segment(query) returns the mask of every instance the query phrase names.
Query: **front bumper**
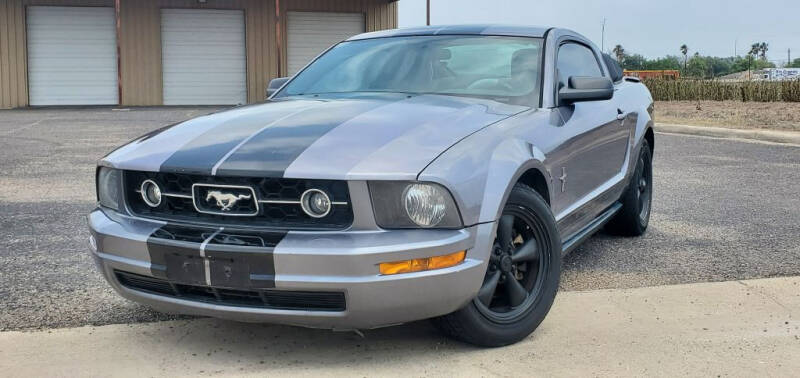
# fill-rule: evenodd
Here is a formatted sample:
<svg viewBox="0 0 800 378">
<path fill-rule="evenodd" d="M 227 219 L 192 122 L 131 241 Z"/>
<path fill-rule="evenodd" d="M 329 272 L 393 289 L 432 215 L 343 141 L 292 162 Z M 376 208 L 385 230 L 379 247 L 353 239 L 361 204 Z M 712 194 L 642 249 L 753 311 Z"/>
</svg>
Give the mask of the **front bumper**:
<svg viewBox="0 0 800 378">
<path fill-rule="evenodd" d="M 271 258 L 274 269 L 274 290 L 344 293 L 346 306 L 345 311 L 314 311 L 223 305 L 156 294 L 124 287 L 113 272 L 118 271 L 151 277 L 158 276 L 160 265 L 153 257 L 153 234 L 166 225 L 162 222 L 132 217 L 97 209 L 88 216 L 92 237 L 92 256 L 106 279 L 122 296 L 164 312 L 217 317 L 241 321 L 278 323 L 330 329 L 367 329 L 434 317 L 452 312 L 464 306 L 476 295 L 484 276 L 492 239 L 493 223 L 482 224 L 458 230 L 414 230 L 319 232 L 288 232 L 276 245 L 269 247 L 248 247 L 243 250 L 256 256 Z M 378 263 L 448 254 L 467 249 L 466 261 L 451 268 L 415 273 L 383 276 L 378 273 Z M 180 248 L 202 250 L 207 247 L 206 243 L 181 242 Z"/>
</svg>

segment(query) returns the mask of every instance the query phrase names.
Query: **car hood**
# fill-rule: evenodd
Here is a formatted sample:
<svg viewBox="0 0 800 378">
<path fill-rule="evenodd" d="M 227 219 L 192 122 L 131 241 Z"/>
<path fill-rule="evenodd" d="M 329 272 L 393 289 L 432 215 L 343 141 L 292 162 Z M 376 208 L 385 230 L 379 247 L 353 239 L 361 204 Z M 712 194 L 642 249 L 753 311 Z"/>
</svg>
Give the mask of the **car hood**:
<svg viewBox="0 0 800 378">
<path fill-rule="evenodd" d="M 193 119 L 152 132 L 137 139 L 111 153 L 102 160 L 101 164 L 123 169 L 147 171 L 176 172 L 208 175 L 337 179 L 370 179 L 379 178 L 412 179 L 443 151 L 470 134 L 528 108 L 481 99 L 433 95 L 394 95 L 355 96 L 323 99 L 299 97 L 237 108 Z"/>
</svg>

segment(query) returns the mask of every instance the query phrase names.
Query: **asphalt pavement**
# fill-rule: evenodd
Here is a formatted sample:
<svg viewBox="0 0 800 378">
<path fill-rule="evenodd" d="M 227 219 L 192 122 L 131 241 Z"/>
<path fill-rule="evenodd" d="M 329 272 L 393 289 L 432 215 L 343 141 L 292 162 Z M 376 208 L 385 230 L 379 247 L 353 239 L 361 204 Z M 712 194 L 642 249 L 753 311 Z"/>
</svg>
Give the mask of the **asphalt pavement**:
<svg viewBox="0 0 800 378">
<path fill-rule="evenodd" d="M 565 258 L 561 289 L 568 291 L 634 287 L 800 275 L 800 148 L 795 146 L 657 133 L 654 167 L 655 188 L 652 219 L 647 234 L 639 238 L 623 238 L 598 234 Z M 171 318 L 118 297 L 95 270 L 87 249 L 88 237 L 85 216 L 94 206 L 94 162 L 117 146 L 141 134 L 190 117 L 212 112 L 215 108 L 156 108 L 115 111 L 111 109 L 44 109 L 0 111 L 0 287 L 0 330 L 7 330 L 146 322 Z"/>
</svg>

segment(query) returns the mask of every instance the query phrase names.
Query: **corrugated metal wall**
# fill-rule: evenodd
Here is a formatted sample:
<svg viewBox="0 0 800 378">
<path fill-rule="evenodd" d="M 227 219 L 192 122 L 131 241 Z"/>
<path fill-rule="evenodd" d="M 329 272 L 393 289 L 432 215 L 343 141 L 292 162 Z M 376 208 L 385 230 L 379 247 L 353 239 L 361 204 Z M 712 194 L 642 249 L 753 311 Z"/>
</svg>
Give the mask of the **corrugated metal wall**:
<svg viewBox="0 0 800 378">
<path fill-rule="evenodd" d="M 160 0 L 156 1 L 122 0 L 120 12 L 120 35 L 122 86 L 122 104 L 134 106 L 141 105 L 161 105 L 163 97 L 161 44 L 161 8 L 239 9 L 245 11 L 245 37 L 247 52 L 247 81 L 248 101 L 252 102 L 262 100 L 268 73 L 276 71 L 270 68 L 270 59 L 274 52 L 274 28 L 268 25 L 274 25 L 274 0 L 209 0 L 202 5 L 195 0 Z"/>
<path fill-rule="evenodd" d="M 319 0 L 280 0 L 281 14 L 280 12 L 281 26 L 281 42 L 282 50 L 280 75 L 287 75 L 287 60 L 286 47 L 288 43 L 287 38 L 287 11 L 345 12 L 343 13 L 357 12 L 364 13 L 366 22 L 366 32 L 395 28 L 397 27 L 397 2 L 386 3 L 386 1 L 360 0 L 343 0 L 339 1 Z"/>
<path fill-rule="evenodd" d="M 280 0 L 283 54 L 280 58 L 280 74 L 275 22 L 275 0 L 209 0 L 203 5 L 194 0 L 120 0 L 120 71 L 122 90 L 121 105 L 161 105 L 163 96 L 161 57 L 160 8 L 191 8 L 244 9 L 247 56 L 247 97 L 250 102 L 263 100 L 267 81 L 286 73 L 286 11 L 304 11 L 360 12 L 365 14 L 367 31 L 395 28 L 397 24 L 397 3 L 384 0 Z M 25 5 L 114 6 L 114 0 L 0 0 L 0 108 L 10 108 L 28 105 L 25 33 Z"/>
<path fill-rule="evenodd" d="M 9 108 L 27 105 L 28 100 L 27 81 L 27 68 L 25 52 L 25 41 L 24 8 L 21 2 L 17 0 L 0 0 L 0 108 Z"/>
<path fill-rule="evenodd" d="M 148 1 L 128 1 L 120 1 L 120 17 L 119 32 L 120 54 L 120 82 L 122 89 L 121 104 L 135 106 L 160 104 L 162 97 L 161 67 L 162 63 L 161 52 L 161 39 L 160 10 L 157 3 Z"/>
</svg>

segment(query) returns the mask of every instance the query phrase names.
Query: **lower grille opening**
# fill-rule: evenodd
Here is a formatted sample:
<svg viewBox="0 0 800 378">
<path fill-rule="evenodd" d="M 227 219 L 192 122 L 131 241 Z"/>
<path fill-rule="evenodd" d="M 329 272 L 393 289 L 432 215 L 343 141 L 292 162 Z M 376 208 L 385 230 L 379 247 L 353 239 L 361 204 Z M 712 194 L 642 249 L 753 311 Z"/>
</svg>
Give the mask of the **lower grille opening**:
<svg viewBox="0 0 800 378">
<path fill-rule="evenodd" d="M 342 311 L 346 310 L 344 293 L 338 292 L 322 292 L 271 290 L 244 290 L 173 283 L 167 280 L 119 271 L 114 271 L 115 275 L 118 281 L 122 286 L 134 290 L 188 300 L 229 306 L 250 307 L 273 309 L 314 311 Z"/>
</svg>

